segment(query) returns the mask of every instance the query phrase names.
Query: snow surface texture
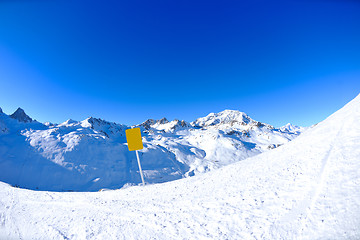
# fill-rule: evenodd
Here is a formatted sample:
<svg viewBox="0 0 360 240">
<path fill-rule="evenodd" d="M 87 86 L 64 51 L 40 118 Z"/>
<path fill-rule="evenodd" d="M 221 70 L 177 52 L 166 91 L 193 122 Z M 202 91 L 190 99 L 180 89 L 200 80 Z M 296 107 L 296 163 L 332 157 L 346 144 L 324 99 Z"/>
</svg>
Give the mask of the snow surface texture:
<svg viewBox="0 0 360 240">
<path fill-rule="evenodd" d="M 0 183 L 0 239 L 231 239 L 360 239 L 360 126 L 358 122 L 360 118 L 360 95 L 336 113 L 284 146 L 204 174 L 161 184 L 129 187 L 125 189 L 92 193 L 44 192 L 14 188 L 4 183 Z"/>
<path fill-rule="evenodd" d="M 129 152 L 126 143 L 125 130 L 130 127 L 91 117 L 79 122 L 70 119 L 60 124 L 47 123 L 43 124 L 33 120 L 20 108 L 10 116 L 0 112 L 0 177 L 0 181 L 24 188 L 40 190 L 65 191 L 97 191 L 102 188 L 117 189 L 125 185 L 141 183 L 135 152 Z M 301 131 L 295 131 L 291 128 L 282 129 L 275 129 L 271 126 L 253 120 L 244 113 L 238 111 L 226 110 L 216 114 L 212 113 L 191 123 L 175 120 L 170 122 L 166 119 L 156 120 L 150 119 L 139 125 L 142 130 L 144 149 L 139 152 L 146 182 L 151 183 L 165 182 L 206 172 L 250 157 L 277 147 L 291 140 L 299 135 Z"/>
</svg>

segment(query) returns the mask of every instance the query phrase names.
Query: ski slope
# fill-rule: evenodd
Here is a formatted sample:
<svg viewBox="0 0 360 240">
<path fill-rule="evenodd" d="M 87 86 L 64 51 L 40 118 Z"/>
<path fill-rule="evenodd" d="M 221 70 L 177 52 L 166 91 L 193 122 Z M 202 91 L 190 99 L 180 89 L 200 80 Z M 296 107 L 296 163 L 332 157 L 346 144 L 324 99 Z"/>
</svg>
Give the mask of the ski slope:
<svg viewBox="0 0 360 240">
<path fill-rule="evenodd" d="M 118 190 L 98 192 L 43 192 L 14 188 L 4 183 L 0 183 L 0 239 L 360 239 L 360 140 L 360 95 L 344 107 L 316 126 L 310 129 L 294 140 L 278 148 L 207 173 L 166 183 L 143 186 L 133 186 Z"/>
</svg>

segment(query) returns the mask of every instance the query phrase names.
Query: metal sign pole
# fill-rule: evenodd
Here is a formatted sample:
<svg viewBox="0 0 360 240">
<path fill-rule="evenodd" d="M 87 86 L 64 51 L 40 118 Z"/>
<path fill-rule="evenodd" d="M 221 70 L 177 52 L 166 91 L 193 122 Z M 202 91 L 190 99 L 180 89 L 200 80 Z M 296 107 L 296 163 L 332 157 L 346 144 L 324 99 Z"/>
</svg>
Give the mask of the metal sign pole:
<svg viewBox="0 0 360 240">
<path fill-rule="evenodd" d="M 139 168 L 142 181 L 143 185 L 145 185 L 145 184 L 144 180 L 141 166 L 139 157 L 138 152 L 136 149 L 136 154 Z"/>
</svg>

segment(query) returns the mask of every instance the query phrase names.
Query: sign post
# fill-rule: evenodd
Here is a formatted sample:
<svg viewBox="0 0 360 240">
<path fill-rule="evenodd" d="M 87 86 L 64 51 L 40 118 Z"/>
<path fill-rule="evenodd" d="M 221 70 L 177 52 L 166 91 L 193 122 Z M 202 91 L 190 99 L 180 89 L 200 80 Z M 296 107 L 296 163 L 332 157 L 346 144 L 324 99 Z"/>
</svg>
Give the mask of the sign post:
<svg viewBox="0 0 360 240">
<path fill-rule="evenodd" d="M 136 153 L 138 164 L 142 182 L 143 185 L 145 185 L 144 179 L 140 162 L 138 151 L 139 150 L 143 149 L 143 145 L 142 141 L 140 128 L 131 128 L 133 129 L 128 129 L 124 132 L 126 132 L 126 137 L 129 151 L 136 151 Z"/>
<path fill-rule="evenodd" d="M 145 185 L 144 179 L 141 166 L 139 157 L 138 152 L 136 149 L 136 153 L 139 169 L 142 181 L 142 184 Z"/>
</svg>

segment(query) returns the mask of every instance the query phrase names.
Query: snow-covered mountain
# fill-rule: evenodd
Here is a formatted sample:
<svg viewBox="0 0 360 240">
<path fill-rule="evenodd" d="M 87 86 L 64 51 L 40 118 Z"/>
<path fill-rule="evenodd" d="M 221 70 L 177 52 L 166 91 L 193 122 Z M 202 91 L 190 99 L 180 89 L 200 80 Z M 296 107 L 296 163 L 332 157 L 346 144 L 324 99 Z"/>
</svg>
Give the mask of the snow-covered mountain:
<svg viewBox="0 0 360 240">
<path fill-rule="evenodd" d="M 253 120 L 246 114 L 245 113 L 233 110 L 225 110 L 219 113 L 211 113 L 205 117 L 197 119 L 197 120 L 192 123 L 193 126 L 206 127 L 214 126 L 218 127 L 225 126 L 233 126 L 256 125 L 257 122 Z"/>
<path fill-rule="evenodd" d="M 20 107 L 15 113 L 10 116 L 0 112 L 0 168 L 5 170 L 0 173 L 0 180 L 21 187 L 33 189 L 65 191 L 69 190 L 84 191 L 94 191 L 104 188 L 119 188 L 126 184 L 136 184 L 140 182 L 135 154 L 127 149 L 125 134 L 127 126 L 91 117 L 82 121 L 68 120 L 60 124 L 47 123 L 43 124 L 31 119 Z M 191 123 L 179 120 L 169 121 L 165 118 L 158 120 L 150 119 L 136 126 L 141 128 L 143 137 L 144 149 L 140 151 L 140 156 L 145 179 L 149 183 L 165 182 L 209 171 L 247 158 L 280 146 L 295 138 L 303 131 L 299 128 L 296 132 L 288 129 L 276 129 L 270 125 L 253 120 L 244 113 L 232 110 L 226 110 L 219 113 L 212 113 Z"/>
<path fill-rule="evenodd" d="M 304 132 L 307 128 L 294 125 L 290 123 L 287 124 L 279 128 L 282 132 L 288 132 L 297 134 L 298 133 Z"/>
<path fill-rule="evenodd" d="M 0 239 L 231 239 L 360 239 L 360 124 L 360 95 L 346 106 L 284 146 L 204 174 L 166 183 L 130 187 L 118 190 L 93 193 L 81 192 L 70 193 L 62 192 L 33 191 L 15 188 L 0 182 Z"/>
</svg>

